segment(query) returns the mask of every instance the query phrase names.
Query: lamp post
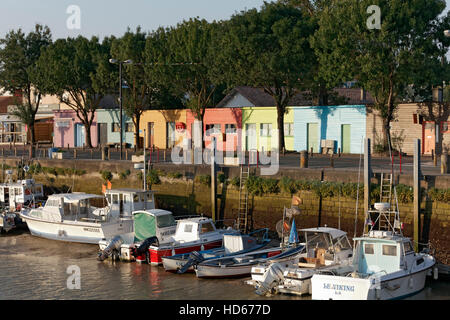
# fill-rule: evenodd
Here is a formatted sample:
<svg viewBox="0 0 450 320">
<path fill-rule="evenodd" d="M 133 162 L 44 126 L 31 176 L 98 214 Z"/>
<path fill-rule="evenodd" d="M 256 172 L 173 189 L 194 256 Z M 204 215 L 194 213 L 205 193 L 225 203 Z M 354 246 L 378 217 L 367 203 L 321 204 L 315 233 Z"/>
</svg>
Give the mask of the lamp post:
<svg viewBox="0 0 450 320">
<path fill-rule="evenodd" d="M 119 92 L 120 112 L 120 122 L 119 126 L 120 130 L 120 160 L 122 160 L 123 151 L 123 118 L 122 113 L 123 115 L 122 100 L 122 65 L 125 64 L 132 64 L 132 60 L 128 60 L 122 61 L 115 59 L 110 59 L 109 62 L 113 64 L 118 64 L 119 66 Z"/>
</svg>

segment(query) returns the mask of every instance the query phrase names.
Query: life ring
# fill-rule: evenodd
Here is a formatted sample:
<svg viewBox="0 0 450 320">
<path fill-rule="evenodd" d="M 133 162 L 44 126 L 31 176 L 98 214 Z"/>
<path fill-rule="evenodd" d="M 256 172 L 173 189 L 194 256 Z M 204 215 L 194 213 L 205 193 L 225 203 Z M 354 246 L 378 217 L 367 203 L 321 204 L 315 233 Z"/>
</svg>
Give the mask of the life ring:
<svg viewBox="0 0 450 320">
<path fill-rule="evenodd" d="M 25 195 L 30 195 L 31 193 L 30 189 L 28 188 L 26 188 L 25 191 Z"/>
</svg>

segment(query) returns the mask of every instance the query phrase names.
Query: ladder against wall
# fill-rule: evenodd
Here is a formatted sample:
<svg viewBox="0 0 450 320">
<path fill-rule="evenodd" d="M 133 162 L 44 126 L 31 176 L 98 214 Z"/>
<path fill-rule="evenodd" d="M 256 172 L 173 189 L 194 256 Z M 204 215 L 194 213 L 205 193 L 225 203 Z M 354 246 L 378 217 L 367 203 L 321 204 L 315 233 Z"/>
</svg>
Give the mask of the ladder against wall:
<svg viewBox="0 0 450 320">
<path fill-rule="evenodd" d="M 380 194 L 380 202 L 389 203 L 390 207 L 389 211 L 384 214 L 381 214 L 379 218 L 379 225 L 380 229 L 385 230 L 399 229 L 400 227 L 398 225 L 399 221 L 398 202 L 397 195 L 395 187 L 393 183 L 393 173 L 381 173 Z"/>
<path fill-rule="evenodd" d="M 239 204 L 237 222 L 237 229 L 242 232 L 246 233 L 248 226 L 248 194 L 247 190 L 245 186 L 248 179 L 250 170 L 249 166 L 242 166 L 241 164 L 240 171 L 240 183 L 239 200 Z"/>
</svg>

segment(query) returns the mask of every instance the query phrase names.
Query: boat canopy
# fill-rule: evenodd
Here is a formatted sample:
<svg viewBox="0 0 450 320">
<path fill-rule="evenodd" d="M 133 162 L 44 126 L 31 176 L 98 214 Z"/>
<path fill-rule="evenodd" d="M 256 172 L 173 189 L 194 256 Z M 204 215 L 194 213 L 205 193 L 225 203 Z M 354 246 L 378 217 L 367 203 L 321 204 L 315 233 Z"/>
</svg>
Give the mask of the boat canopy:
<svg viewBox="0 0 450 320">
<path fill-rule="evenodd" d="M 104 197 L 100 195 L 81 193 L 69 193 L 65 194 L 56 194 L 49 196 L 47 203 L 50 200 L 63 198 L 64 199 L 64 203 L 76 203 L 82 200 L 100 198 L 104 198 Z"/>
<path fill-rule="evenodd" d="M 142 211 L 138 211 L 133 213 L 134 218 L 134 222 L 135 242 L 140 242 L 146 239 L 151 237 L 156 236 L 156 232 L 157 228 L 163 228 L 177 225 L 173 217 L 172 213 L 169 211 L 158 209 L 154 209 L 152 210 Z"/>
<path fill-rule="evenodd" d="M 312 228 L 302 229 L 299 231 L 306 232 L 316 232 L 327 233 L 331 235 L 332 239 L 335 239 L 346 235 L 347 233 L 341 230 L 333 228 L 325 227 L 319 227 L 317 228 Z"/>
</svg>

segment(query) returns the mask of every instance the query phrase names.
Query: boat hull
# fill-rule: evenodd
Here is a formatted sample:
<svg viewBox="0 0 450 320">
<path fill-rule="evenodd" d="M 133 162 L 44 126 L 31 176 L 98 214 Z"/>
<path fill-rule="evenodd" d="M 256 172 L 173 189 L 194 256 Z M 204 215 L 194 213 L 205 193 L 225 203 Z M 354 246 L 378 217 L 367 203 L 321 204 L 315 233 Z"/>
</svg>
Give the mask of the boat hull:
<svg viewBox="0 0 450 320">
<path fill-rule="evenodd" d="M 348 277 L 340 277 L 325 275 L 314 275 L 311 280 L 312 286 L 312 299 L 317 300 L 384 300 L 401 299 L 419 292 L 424 288 L 427 274 L 431 267 L 410 274 L 406 274 L 388 279 L 381 277 L 379 282 L 374 278 L 363 279 Z"/>
<path fill-rule="evenodd" d="M 222 239 L 218 239 L 220 240 L 215 240 L 210 242 L 206 242 L 202 244 L 198 243 L 192 244 L 188 244 L 181 246 L 163 246 L 159 247 L 151 246 L 149 249 L 149 260 L 152 265 L 158 265 L 162 264 L 162 257 L 172 256 L 176 254 L 189 253 L 193 251 L 200 251 L 218 248 L 222 246 Z"/>
<path fill-rule="evenodd" d="M 26 223 L 32 235 L 48 239 L 61 241 L 82 243 L 97 244 L 104 238 L 112 238 L 117 235 L 132 232 L 133 224 L 132 220 L 124 220 L 120 222 L 102 223 L 65 222 L 49 222 L 36 219 L 32 219 L 22 216 Z"/>
</svg>

